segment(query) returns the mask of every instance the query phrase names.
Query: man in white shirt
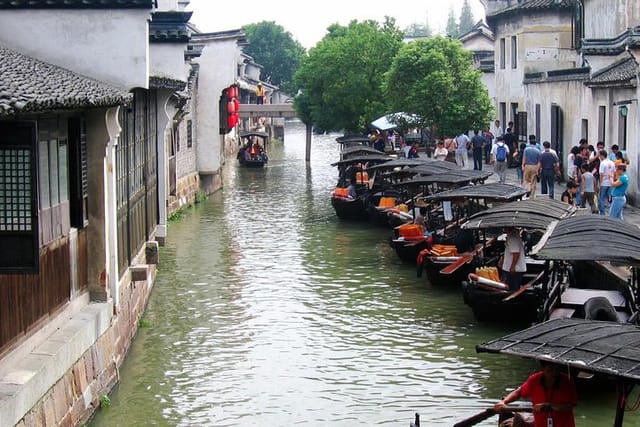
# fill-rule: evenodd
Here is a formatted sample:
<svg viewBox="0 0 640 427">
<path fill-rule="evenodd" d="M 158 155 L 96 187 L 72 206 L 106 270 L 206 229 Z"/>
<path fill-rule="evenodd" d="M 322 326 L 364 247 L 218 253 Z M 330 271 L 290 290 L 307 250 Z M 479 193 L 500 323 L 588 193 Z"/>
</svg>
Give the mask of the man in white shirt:
<svg viewBox="0 0 640 427">
<path fill-rule="evenodd" d="M 599 151 L 600 163 L 599 174 L 600 189 L 598 195 L 598 207 L 600 215 L 605 215 L 606 211 L 606 207 L 609 203 L 609 200 L 611 196 L 611 186 L 616 168 L 614 163 L 608 158 L 606 150 L 603 149 Z"/>
<path fill-rule="evenodd" d="M 455 157 L 457 165 L 463 168 L 465 168 L 468 161 L 468 151 L 470 144 L 470 140 L 468 136 L 464 133 L 460 133 L 455 139 L 457 145 L 455 153 Z"/>
<path fill-rule="evenodd" d="M 507 236 L 505 244 L 505 252 L 504 252 L 502 268 L 504 283 L 508 285 L 511 291 L 515 291 L 519 289 L 521 285 L 523 276 L 526 271 L 526 262 L 525 257 L 524 244 L 520 234 L 520 230 L 515 228 L 506 229 Z"/>
</svg>

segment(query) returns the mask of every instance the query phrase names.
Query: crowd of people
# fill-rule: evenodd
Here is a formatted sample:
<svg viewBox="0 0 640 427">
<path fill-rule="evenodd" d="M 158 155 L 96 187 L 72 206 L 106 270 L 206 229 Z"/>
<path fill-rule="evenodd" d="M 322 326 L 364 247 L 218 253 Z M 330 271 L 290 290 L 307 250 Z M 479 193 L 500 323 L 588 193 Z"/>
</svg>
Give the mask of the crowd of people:
<svg viewBox="0 0 640 427">
<path fill-rule="evenodd" d="M 565 180 L 566 188 L 560 197 L 562 201 L 583 208 L 588 207 L 592 213 L 623 219 L 623 211 L 627 201 L 626 194 L 629 184 L 629 177 L 626 172 L 629 162 L 628 155 L 614 143 L 608 152 L 603 142 L 598 142 L 595 147 L 582 138 L 571 150 L 564 163 L 564 177 L 561 168 L 561 160 L 549 141 L 545 141 L 541 144 L 533 134 L 528 137 L 528 144 L 518 142 L 518 138 L 513 132 L 513 121 L 509 123 L 504 133 L 498 119 L 491 126 L 483 130 L 476 129 L 470 137 L 465 131 L 452 138 L 444 138 L 438 141 L 432 155 L 434 159 L 452 161 L 464 168 L 469 167 L 470 152 L 474 170 L 482 170 L 483 165 L 492 167 L 500 183 L 506 182 L 506 174 L 509 167 L 515 168 L 518 183 L 529 190 L 529 197 L 535 197 L 539 187 L 540 193 L 555 199 L 555 182 Z M 417 144 L 409 154 L 413 157 L 417 157 L 418 148 Z"/>
</svg>

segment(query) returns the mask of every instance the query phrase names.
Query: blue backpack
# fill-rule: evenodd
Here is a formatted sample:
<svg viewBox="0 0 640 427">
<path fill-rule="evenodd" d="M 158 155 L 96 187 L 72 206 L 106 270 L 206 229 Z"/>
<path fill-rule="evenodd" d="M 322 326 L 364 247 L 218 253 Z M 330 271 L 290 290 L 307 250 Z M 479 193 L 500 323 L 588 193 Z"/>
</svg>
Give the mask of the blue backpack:
<svg viewBox="0 0 640 427">
<path fill-rule="evenodd" d="M 496 161 L 501 162 L 506 161 L 507 155 L 507 151 L 506 147 L 504 143 L 497 145 L 496 156 Z"/>
</svg>

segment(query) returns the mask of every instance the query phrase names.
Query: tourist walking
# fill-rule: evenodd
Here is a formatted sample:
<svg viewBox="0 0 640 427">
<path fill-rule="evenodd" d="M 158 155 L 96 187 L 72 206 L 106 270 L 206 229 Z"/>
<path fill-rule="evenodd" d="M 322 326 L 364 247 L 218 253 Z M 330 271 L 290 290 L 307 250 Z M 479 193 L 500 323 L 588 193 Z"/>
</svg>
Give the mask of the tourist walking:
<svg viewBox="0 0 640 427">
<path fill-rule="evenodd" d="M 589 205 L 591 212 L 594 214 L 598 213 L 595 196 L 595 192 L 596 184 L 595 178 L 591 170 L 589 165 L 583 163 L 582 168 L 582 198 L 580 207 L 585 209 L 587 201 Z"/>
<path fill-rule="evenodd" d="M 460 133 L 456 138 L 456 143 L 457 145 L 455 153 L 456 164 L 462 168 L 465 168 L 467 164 L 468 160 L 468 149 L 470 148 L 471 142 L 468 136 L 464 133 Z"/>
<path fill-rule="evenodd" d="M 529 197 L 534 199 L 536 191 L 538 173 L 540 169 L 541 152 L 536 147 L 536 143 L 535 139 L 529 139 L 529 146 L 525 148 L 522 158 L 522 165 L 521 167 L 523 172 L 525 188 L 529 190 Z"/>
<path fill-rule="evenodd" d="M 494 135 L 493 134 L 489 128 L 486 128 L 482 133 L 485 142 L 483 148 L 484 156 L 484 160 L 486 164 L 490 164 L 490 154 L 494 139 Z"/>
<path fill-rule="evenodd" d="M 550 151 L 551 144 L 548 140 L 543 143 L 544 150 L 540 157 L 540 168 L 541 194 L 549 194 L 550 198 L 554 199 L 554 186 L 555 178 L 559 173 L 559 161 L 556 155 Z"/>
<path fill-rule="evenodd" d="M 491 161 L 494 167 L 494 172 L 498 175 L 500 183 L 506 183 L 506 176 L 507 164 L 509 152 L 509 148 L 503 140 L 499 140 L 492 148 L 491 153 Z"/>
<path fill-rule="evenodd" d="M 606 215 L 606 207 L 608 206 L 611 195 L 611 186 L 615 172 L 615 165 L 608 157 L 606 150 L 602 149 L 599 153 L 600 161 L 599 171 L 600 187 L 598 195 L 598 207 L 600 215 Z"/>
<path fill-rule="evenodd" d="M 475 135 L 471 139 L 472 150 L 474 165 L 474 170 L 482 170 L 483 148 L 485 144 L 485 139 L 481 134 L 479 130 L 475 130 Z"/>
<path fill-rule="evenodd" d="M 616 168 L 620 175 L 617 179 L 612 182 L 611 187 L 612 187 L 611 196 L 612 200 L 610 210 L 610 217 L 623 220 L 623 211 L 626 204 L 626 192 L 628 187 L 629 179 L 626 173 L 626 164 L 619 164 Z"/>
</svg>

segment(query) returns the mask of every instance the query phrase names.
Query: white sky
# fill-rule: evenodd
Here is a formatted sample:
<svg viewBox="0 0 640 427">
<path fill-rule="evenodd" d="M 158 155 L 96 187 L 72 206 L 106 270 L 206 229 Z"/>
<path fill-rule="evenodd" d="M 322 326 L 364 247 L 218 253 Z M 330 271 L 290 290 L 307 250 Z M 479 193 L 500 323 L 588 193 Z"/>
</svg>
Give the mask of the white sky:
<svg viewBox="0 0 640 427">
<path fill-rule="evenodd" d="M 306 48 L 312 47 L 324 36 L 326 28 L 331 24 L 337 22 L 344 25 L 355 19 L 359 21 L 367 19 L 383 21 L 385 15 L 395 17 L 398 26 L 402 29 L 415 22 L 424 23 L 426 19 L 434 32 L 444 32 L 450 7 L 453 7 L 457 19 L 464 0 L 296 0 L 226 0 L 191 0 L 188 10 L 194 11 L 191 21 L 203 32 L 211 32 L 237 29 L 246 24 L 255 23 L 265 20 L 278 23 Z M 479 0 L 469 0 L 476 22 L 484 16 L 484 10 Z"/>
</svg>

